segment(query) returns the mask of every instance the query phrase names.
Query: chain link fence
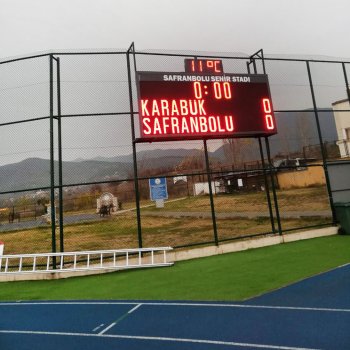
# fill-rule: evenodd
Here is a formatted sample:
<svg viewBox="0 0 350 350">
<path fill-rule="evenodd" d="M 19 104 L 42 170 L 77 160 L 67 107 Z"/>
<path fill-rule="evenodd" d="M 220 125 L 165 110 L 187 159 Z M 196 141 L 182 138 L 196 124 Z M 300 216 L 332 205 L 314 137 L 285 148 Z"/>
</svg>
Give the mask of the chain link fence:
<svg viewBox="0 0 350 350">
<path fill-rule="evenodd" d="M 263 57 L 195 52 L 134 51 L 129 49 L 112 52 L 60 52 L 0 61 L 0 240 L 4 242 L 6 254 L 163 246 L 184 247 L 209 244 L 264 235 L 273 235 L 336 224 L 327 170 L 328 162 L 347 159 L 350 124 L 346 125 L 345 120 L 350 118 L 349 94 L 347 76 L 350 62 L 313 60 L 307 58 Z M 226 73 L 247 73 L 247 63 L 254 61 L 257 73 L 268 73 L 278 132 L 266 142 L 257 138 L 197 140 L 148 143 L 134 142 L 140 134 L 135 71 L 156 71 L 184 72 L 184 59 L 195 57 L 221 59 Z M 158 208 L 150 198 L 149 178 L 166 177 L 168 196 L 164 208 Z"/>
</svg>

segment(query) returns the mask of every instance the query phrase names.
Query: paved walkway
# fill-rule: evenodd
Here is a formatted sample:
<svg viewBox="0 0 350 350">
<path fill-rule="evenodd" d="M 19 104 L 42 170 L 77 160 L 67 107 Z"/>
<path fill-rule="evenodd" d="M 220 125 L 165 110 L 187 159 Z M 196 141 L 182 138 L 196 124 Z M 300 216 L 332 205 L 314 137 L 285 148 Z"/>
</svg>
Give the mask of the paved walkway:
<svg viewBox="0 0 350 350">
<path fill-rule="evenodd" d="M 12 231 L 24 229 L 28 229 L 38 227 L 48 227 L 51 225 L 41 218 L 36 219 L 38 220 L 32 220 L 10 223 L 0 223 L 0 232 L 8 231 Z M 102 218 L 97 214 L 74 214 L 76 215 L 64 216 L 64 224 L 68 224 L 77 223 L 85 221 L 93 221 L 102 220 L 106 218 Z"/>
</svg>

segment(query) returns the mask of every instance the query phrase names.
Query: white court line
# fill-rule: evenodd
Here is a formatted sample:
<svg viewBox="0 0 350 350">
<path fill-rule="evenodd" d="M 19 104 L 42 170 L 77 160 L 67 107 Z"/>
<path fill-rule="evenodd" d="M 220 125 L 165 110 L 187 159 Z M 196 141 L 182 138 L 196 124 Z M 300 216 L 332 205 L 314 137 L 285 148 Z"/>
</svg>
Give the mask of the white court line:
<svg viewBox="0 0 350 350">
<path fill-rule="evenodd" d="M 100 332 L 99 331 L 98 335 L 102 335 L 110 329 L 116 325 L 116 322 L 115 322 L 111 324 Z"/>
<path fill-rule="evenodd" d="M 104 326 L 104 324 L 102 324 L 98 326 L 93 329 L 93 332 L 97 331 L 98 329 Z"/>
<path fill-rule="evenodd" d="M 139 308 L 142 304 L 141 303 L 137 305 L 135 307 L 129 311 L 128 310 L 128 314 L 130 314 Z"/>
<path fill-rule="evenodd" d="M 82 333 L 53 332 L 35 331 L 27 331 L 5 330 L 0 330 L 0 334 L 17 334 L 40 335 L 69 336 L 86 337 L 98 337 L 123 339 L 138 340 L 162 341 L 186 343 L 194 343 L 214 345 L 221 345 L 241 347 L 251 347 L 267 349 L 294 350 L 318 350 L 320 349 L 294 347 L 273 345 L 261 344 L 246 343 L 226 341 L 207 340 L 195 339 L 178 338 L 162 337 L 140 336 L 118 335 L 105 334 L 103 335 L 98 334 Z"/>
<path fill-rule="evenodd" d="M 116 325 L 120 320 L 125 318 L 126 316 L 126 315 L 130 314 L 139 308 L 142 304 L 139 304 L 137 305 L 133 308 L 126 313 L 128 314 L 125 314 L 122 316 L 117 320 L 104 329 L 99 333 L 98 334 L 98 335 L 102 335 L 108 331 L 110 329 Z"/>
<path fill-rule="evenodd" d="M 350 309 L 332 308 L 320 308 L 284 306 L 255 305 L 243 304 L 227 304 L 213 303 L 209 304 L 201 303 L 188 303 L 154 302 L 144 302 L 140 305 L 159 306 L 181 306 L 204 307 L 211 307 L 234 308 L 242 308 L 265 309 L 292 310 L 311 311 L 334 312 L 344 312 L 349 313 Z M 0 303 L 0 306 L 19 306 L 23 305 L 25 306 L 34 305 L 38 306 L 39 305 L 133 305 L 137 306 L 141 304 L 134 302 L 30 302 L 14 303 L 10 302 L 8 303 Z"/>
</svg>

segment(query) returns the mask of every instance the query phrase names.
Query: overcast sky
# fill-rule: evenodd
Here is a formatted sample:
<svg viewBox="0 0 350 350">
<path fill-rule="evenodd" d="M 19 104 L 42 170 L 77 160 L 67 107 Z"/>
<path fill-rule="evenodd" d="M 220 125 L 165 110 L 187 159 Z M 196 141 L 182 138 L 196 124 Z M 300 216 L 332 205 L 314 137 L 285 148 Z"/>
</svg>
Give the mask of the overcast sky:
<svg viewBox="0 0 350 350">
<path fill-rule="evenodd" d="M 350 57 L 350 47 L 348 43 L 348 34 L 350 7 L 350 0 L 152 0 L 0 0 L 0 54 L 1 58 L 55 49 L 84 49 L 127 48 L 133 40 L 137 49 L 171 49 L 253 53 L 262 47 L 267 54 L 298 54 L 325 55 L 339 57 Z"/>
<path fill-rule="evenodd" d="M 127 49 L 134 40 L 137 49 L 185 50 L 252 54 L 263 47 L 265 54 L 328 56 L 350 59 L 350 47 L 348 43 L 350 0 L 116 0 L 0 0 L 0 59 L 53 50 L 72 50 Z M 63 113 L 81 113 L 125 111 L 129 103 L 126 89 L 119 89 L 118 84 L 123 84 L 118 72 L 124 72 L 126 66 L 124 60 L 114 61 L 114 56 L 91 60 L 85 59 L 62 59 L 62 85 Z M 22 63 L 2 65 L 0 80 L 0 122 L 47 116 L 49 112 L 48 77 L 48 59 L 44 58 Z M 122 120 L 124 124 L 100 123 L 96 118 L 86 120 L 82 129 L 82 119 L 64 122 L 64 159 L 89 158 L 100 155 L 109 156 L 131 153 L 131 135 L 129 119 Z M 2 128 L 0 140 L 0 165 L 15 162 L 30 157 L 49 158 L 49 125 L 47 121 L 33 123 L 19 124 Z M 311 103 L 305 66 L 291 65 L 284 66 L 277 64 L 269 72 L 275 106 L 281 109 L 311 107 Z M 328 65 L 313 66 L 314 83 L 318 85 L 316 95 L 320 107 L 330 107 L 332 102 L 346 97 L 342 67 Z M 118 98 L 126 101 L 125 106 L 116 106 L 115 91 L 123 91 Z M 176 147 L 195 147 L 190 141 Z M 96 124 L 99 131 L 103 138 L 96 137 Z M 97 83 L 106 80 L 105 86 Z M 90 98 L 93 90 L 95 98 Z M 217 148 L 222 144 L 217 140 Z M 12 135 L 25 135 L 18 138 Z"/>
</svg>

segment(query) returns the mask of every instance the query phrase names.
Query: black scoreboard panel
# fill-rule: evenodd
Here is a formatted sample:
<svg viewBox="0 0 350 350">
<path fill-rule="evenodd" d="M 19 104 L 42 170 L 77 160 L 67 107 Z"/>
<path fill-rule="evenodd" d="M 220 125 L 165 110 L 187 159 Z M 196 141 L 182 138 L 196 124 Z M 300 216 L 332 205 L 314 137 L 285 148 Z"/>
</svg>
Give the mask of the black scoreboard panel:
<svg viewBox="0 0 350 350">
<path fill-rule="evenodd" d="M 237 74 L 211 74 L 156 72 L 138 72 L 137 77 L 141 138 L 145 140 L 149 139 L 153 141 L 161 140 L 246 137 L 270 136 L 277 133 L 276 125 L 269 90 L 268 79 L 266 75 Z M 209 69 L 215 69 L 215 61 L 209 65 Z M 219 70 L 223 67 L 218 64 L 216 68 Z M 192 61 L 189 61 L 188 65 L 192 66 Z"/>
</svg>

